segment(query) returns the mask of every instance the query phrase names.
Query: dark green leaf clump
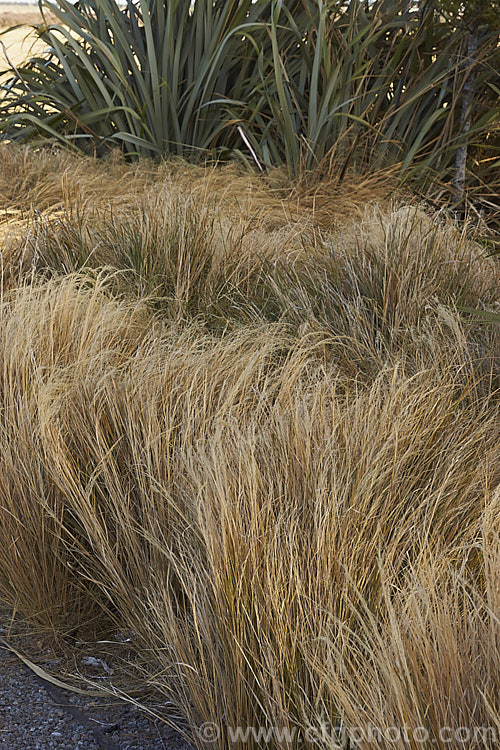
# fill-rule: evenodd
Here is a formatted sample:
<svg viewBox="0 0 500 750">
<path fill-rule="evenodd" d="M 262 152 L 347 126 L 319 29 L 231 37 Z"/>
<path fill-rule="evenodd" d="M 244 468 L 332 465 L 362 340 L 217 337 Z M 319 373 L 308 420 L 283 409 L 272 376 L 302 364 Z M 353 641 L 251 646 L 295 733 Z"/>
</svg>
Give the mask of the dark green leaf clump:
<svg viewBox="0 0 500 750">
<path fill-rule="evenodd" d="M 442 186 L 453 177 L 454 155 L 467 137 L 473 185 L 492 211 L 492 175 L 498 160 L 498 91 L 495 82 L 496 35 L 490 22 L 480 25 L 478 50 L 473 62 L 463 63 L 467 48 L 468 25 L 457 21 L 457 14 L 437 9 L 434 3 L 402 3 L 398 1 L 278 0 L 141 0 L 120 5 L 114 0 L 81 0 L 75 6 L 66 0 L 39 0 L 45 23 L 37 26 L 38 35 L 47 45 L 47 51 L 4 77 L 0 107 L 0 130 L 4 138 L 23 140 L 53 139 L 100 155 L 118 144 L 127 155 L 155 156 L 175 153 L 191 160 L 237 156 L 262 169 L 285 165 L 292 178 L 309 171 L 343 177 L 347 170 L 365 171 L 395 166 L 406 176 Z M 473 65 L 476 88 L 471 122 L 466 134 L 461 126 L 463 91 Z"/>
</svg>

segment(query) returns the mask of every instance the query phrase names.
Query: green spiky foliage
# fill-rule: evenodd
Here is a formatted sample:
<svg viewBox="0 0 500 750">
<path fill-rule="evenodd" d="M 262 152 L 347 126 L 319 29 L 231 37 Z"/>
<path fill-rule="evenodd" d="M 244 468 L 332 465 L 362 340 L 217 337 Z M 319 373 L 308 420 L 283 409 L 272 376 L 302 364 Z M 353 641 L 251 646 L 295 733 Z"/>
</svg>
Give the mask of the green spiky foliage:
<svg viewBox="0 0 500 750">
<path fill-rule="evenodd" d="M 442 186 L 453 176 L 454 155 L 463 142 L 460 120 L 462 94 L 468 74 L 460 63 L 468 29 L 453 22 L 453 14 L 438 12 L 433 3 L 404 3 L 388 0 L 367 3 L 356 0 L 228 0 L 142 0 L 119 7 L 115 0 L 82 0 L 75 6 L 66 0 L 39 0 L 46 23 L 35 27 L 48 50 L 3 78 L 0 111 L 0 130 L 4 138 L 38 142 L 53 139 L 100 155 L 117 144 L 130 156 L 180 155 L 191 160 L 237 155 L 262 169 L 285 165 L 291 178 L 313 170 L 317 175 L 336 174 L 340 181 L 347 170 L 370 170 L 397 165 L 406 177 Z M 498 106 L 491 56 L 495 49 L 494 33 L 487 27 L 476 57 L 474 115 L 467 137 L 472 150 L 487 137 L 492 143 L 498 132 Z M 484 169 L 491 171 L 491 161 L 471 170 L 479 188 L 484 185 Z"/>
</svg>

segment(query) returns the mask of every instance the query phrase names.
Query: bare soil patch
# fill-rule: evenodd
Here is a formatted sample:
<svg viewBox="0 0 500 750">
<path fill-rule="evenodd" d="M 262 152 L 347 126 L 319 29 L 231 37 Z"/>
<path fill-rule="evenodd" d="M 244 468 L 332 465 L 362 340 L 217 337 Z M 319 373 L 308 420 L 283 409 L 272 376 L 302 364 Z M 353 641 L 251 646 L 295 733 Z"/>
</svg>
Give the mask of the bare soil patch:
<svg viewBox="0 0 500 750">
<path fill-rule="evenodd" d="M 0 44 L 0 73 L 9 69 L 11 64 L 18 65 L 24 61 L 34 52 L 40 52 L 45 45 L 38 40 L 31 26 L 41 22 L 41 16 L 37 5 L 0 5 L 0 41 L 5 47 Z M 20 27 L 11 31 L 7 29 L 16 26 Z"/>
</svg>

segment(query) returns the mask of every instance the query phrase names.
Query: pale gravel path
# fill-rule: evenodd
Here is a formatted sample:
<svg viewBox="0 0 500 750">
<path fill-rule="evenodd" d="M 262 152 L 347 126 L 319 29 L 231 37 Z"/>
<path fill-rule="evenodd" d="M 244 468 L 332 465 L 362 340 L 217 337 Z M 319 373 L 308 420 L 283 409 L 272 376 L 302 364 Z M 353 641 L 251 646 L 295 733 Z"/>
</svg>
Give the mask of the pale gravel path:
<svg viewBox="0 0 500 750">
<path fill-rule="evenodd" d="M 12 653 L 0 646 L 0 750 L 192 750 L 191 746 L 164 724 L 154 720 L 130 704 L 115 705 L 115 700 L 81 696 L 55 687 L 35 674 Z"/>
</svg>

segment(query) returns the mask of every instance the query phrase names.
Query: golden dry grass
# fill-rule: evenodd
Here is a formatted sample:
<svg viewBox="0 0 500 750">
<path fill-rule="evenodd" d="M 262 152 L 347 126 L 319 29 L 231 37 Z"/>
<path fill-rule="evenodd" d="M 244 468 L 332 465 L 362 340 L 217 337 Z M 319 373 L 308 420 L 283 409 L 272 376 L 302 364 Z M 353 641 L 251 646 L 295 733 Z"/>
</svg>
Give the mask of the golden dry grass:
<svg viewBox="0 0 500 750">
<path fill-rule="evenodd" d="M 205 721 L 217 724 L 218 747 L 335 747 L 332 728 L 377 727 L 382 734 L 374 746 L 386 748 L 392 727 L 405 727 L 414 747 L 485 748 L 498 726 L 500 683 L 500 515 L 499 328 L 469 319 L 456 306 L 498 307 L 499 267 L 465 231 L 419 206 L 388 202 L 367 207 L 351 193 L 317 215 L 308 201 L 236 170 L 203 171 L 180 165 L 99 163 L 63 154 L 4 149 L 3 285 L 0 309 L 0 596 L 28 617 L 59 632 L 103 633 L 116 628 L 132 632 L 143 686 L 153 687 L 163 699 L 162 715 L 201 748 L 212 746 L 195 729 Z M 274 727 L 296 735 L 235 741 L 233 728 Z M 441 727 L 469 727 L 470 739 L 455 735 L 440 737 Z M 307 728 L 316 729 L 315 742 L 303 740 Z M 419 727 L 429 734 L 426 742 L 418 741 Z M 389 746 L 411 747 L 402 737 Z M 365 737 L 356 747 L 374 747 Z M 352 216 L 343 209 L 350 198 Z"/>
<path fill-rule="evenodd" d="M 34 151 L 24 147 L 0 146 L 0 188 L 5 208 L 22 212 L 30 208 L 43 209 L 56 209 L 64 205 L 93 205 L 135 203 L 141 194 L 160 184 L 170 185 L 174 182 L 177 189 L 186 191 L 218 204 L 229 218 L 237 219 L 242 216 L 263 226 L 272 228 L 313 221 L 314 227 L 328 230 L 348 219 L 359 218 L 367 205 L 385 202 L 396 189 L 396 179 L 390 171 L 357 178 L 349 174 L 341 185 L 326 183 L 308 186 L 293 186 L 279 169 L 266 178 L 248 171 L 234 164 L 220 165 L 215 169 L 211 166 L 197 166 L 173 159 L 159 165 L 146 159 L 134 164 L 126 163 L 115 150 L 104 162 L 57 150 Z"/>
</svg>

